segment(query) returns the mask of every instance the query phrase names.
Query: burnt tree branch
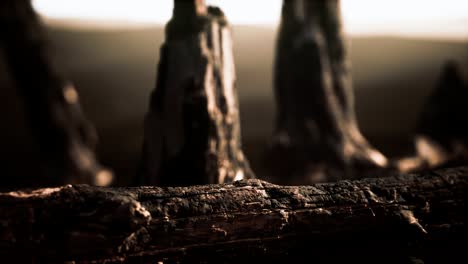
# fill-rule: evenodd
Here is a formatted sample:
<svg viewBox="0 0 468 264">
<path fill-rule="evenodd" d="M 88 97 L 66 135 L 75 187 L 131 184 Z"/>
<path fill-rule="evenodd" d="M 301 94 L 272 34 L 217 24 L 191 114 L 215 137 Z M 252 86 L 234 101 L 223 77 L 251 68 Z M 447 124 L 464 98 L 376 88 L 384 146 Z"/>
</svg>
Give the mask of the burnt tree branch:
<svg viewBox="0 0 468 264">
<path fill-rule="evenodd" d="M 122 262 L 155 263 L 159 261 L 174 261 L 191 262 L 202 261 L 227 262 L 243 260 L 278 260 L 284 258 L 288 260 L 305 257 L 323 260 L 345 258 L 391 260 L 403 256 L 412 256 L 435 261 L 463 255 L 462 247 L 466 244 L 466 222 L 468 183 L 468 168 L 457 168 L 417 175 L 399 175 L 391 177 L 293 187 L 278 186 L 258 180 L 245 180 L 230 184 L 187 187 L 167 187 L 103 188 L 80 185 L 24 192 L 0 193 L 0 254 L 5 258 L 25 259 L 32 261 Z"/>
</svg>

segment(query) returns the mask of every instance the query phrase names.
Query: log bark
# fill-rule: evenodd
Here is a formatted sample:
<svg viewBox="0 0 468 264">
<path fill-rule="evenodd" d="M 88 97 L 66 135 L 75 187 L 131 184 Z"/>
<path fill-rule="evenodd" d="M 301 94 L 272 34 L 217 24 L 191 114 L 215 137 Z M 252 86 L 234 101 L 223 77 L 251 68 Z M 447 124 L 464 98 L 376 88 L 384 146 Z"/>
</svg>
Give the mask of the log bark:
<svg viewBox="0 0 468 264">
<path fill-rule="evenodd" d="M 96 143 L 96 133 L 92 125 L 85 117 L 80 108 L 78 93 L 73 86 L 63 78 L 49 56 L 49 52 L 44 30 L 38 17 L 34 11 L 30 0 L 1 0 L 0 5 L 0 24 L 2 28 L 0 35 L 0 56 L 3 60 L 4 70 L 1 74 L 8 75 L 19 96 L 24 104 L 29 126 L 32 132 L 44 169 L 44 173 L 40 173 L 40 168 L 36 168 L 37 175 L 32 179 L 24 179 L 18 182 L 31 186 L 40 186 L 61 185 L 69 183 L 81 183 L 103 185 L 107 185 L 112 177 L 111 173 L 103 169 L 96 160 L 94 152 L 94 147 Z"/>
<path fill-rule="evenodd" d="M 199 0 L 183 1 L 175 0 L 173 17 L 166 27 L 166 41 L 162 47 L 156 87 L 151 96 L 150 107 L 145 122 L 145 136 L 143 150 L 142 166 L 139 184 L 170 186 L 221 183 L 253 177 L 249 164 L 244 155 L 241 146 L 239 113 L 235 77 L 235 69 L 233 56 L 231 32 L 227 20 L 220 9 L 206 6 L 204 2 Z"/>
<path fill-rule="evenodd" d="M 396 175 L 392 177 L 294 187 L 279 186 L 258 180 L 243 180 L 230 184 L 187 187 L 166 187 L 104 188 L 81 185 L 31 191 L 0 193 L 0 258 L 20 261 L 45 262 L 74 261 L 78 263 L 124 263 L 193 262 L 226 263 L 244 261 L 296 261 L 305 259 L 318 262 L 347 260 L 390 262 L 415 259 L 446 263 L 459 257 L 466 257 L 465 246 L 468 238 L 466 229 L 468 188 L 468 168 L 455 168 L 418 175 Z"/>
<path fill-rule="evenodd" d="M 304 1 L 300 0 L 284 0 L 282 16 L 278 40 L 275 67 L 275 89 L 277 104 L 277 117 L 271 152 L 272 166 L 273 181 L 283 184 L 305 184 L 320 181 L 328 181 L 340 179 L 344 175 L 346 179 L 364 175 L 364 171 L 382 168 L 387 165 L 387 160 L 383 155 L 372 147 L 362 135 L 358 127 L 355 113 L 350 68 L 346 53 L 339 0 Z"/>
</svg>

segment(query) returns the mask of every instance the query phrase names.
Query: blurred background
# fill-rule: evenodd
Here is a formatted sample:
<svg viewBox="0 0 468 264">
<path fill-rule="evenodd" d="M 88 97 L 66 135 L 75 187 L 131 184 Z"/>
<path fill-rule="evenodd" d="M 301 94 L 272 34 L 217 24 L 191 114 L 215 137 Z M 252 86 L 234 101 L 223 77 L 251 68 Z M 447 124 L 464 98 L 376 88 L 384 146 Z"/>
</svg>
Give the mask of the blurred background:
<svg viewBox="0 0 468 264">
<path fill-rule="evenodd" d="M 148 105 L 150 92 L 154 88 L 160 47 L 164 40 L 164 24 L 170 19 L 173 0 L 34 0 L 34 6 L 43 18 L 47 26 L 54 58 L 67 77 L 74 82 L 80 94 L 82 105 L 87 116 L 96 126 L 100 139 L 98 150 L 101 161 L 117 173 L 117 184 L 125 185 L 131 182 L 131 177 L 135 174 L 140 156 L 143 132 L 143 119 Z M 390 157 L 405 155 L 412 151 L 412 138 L 414 129 L 423 104 L 435 86 L 443 64 L 451 58 L 463 66 L 463 75 L 468 78 L 468 4 L 465 0 L 415 0 L 409 1 L 343 0 L 343 10 L 346 31 L 349 37 L 349 56 L 352 61 L 358 119 L 363 132 L 374 146 Z M 244 148 L 255 170 L 261 170 L 262 156 L 272 132 L 275 109 L 272 84 L 275 41 L 281 8 L 281 0 L 220 0 L 208 2 L 222 7 L 233 26 L 237 72 L 237 86 L 239 94 Z M 7 158 L 22 157 L 28 153 L 26 141 L 21 140 L 25 126 L 15 117 L 19 114 L 11 107 L 12 94 L 2 90 L 2 106 L 8 111 L 1 111 L 2 118 L 8 124 L 6 128 L 15 139 L 3 138 L 6 150 L 12 152 Z"/>
</svg>

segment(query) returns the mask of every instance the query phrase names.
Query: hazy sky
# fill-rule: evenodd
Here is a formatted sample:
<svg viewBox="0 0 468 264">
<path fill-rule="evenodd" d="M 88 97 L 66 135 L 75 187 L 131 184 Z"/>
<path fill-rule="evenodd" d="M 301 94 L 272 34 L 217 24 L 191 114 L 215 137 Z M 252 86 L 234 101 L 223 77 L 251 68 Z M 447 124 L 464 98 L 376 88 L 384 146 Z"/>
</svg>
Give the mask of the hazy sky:
<svg viewBox="0 0 468 264">
<path fill-rule="evenodd" d="M 346 31 L 352 34 L 407 35 L 414 36 L 468 39 L 468 0 L 342 0 L 342 5 L 346 26 Z M 108 21 L 121 21 L 152 23 L 165 23 L 171 16 L 173 1 L 169 0 L 33 0 L 37 10 L 46 17 L 64 19 L 78 19 Z M 225 12 L 232 23 L 239 24 L 249 24 L 273 26 L 277 24 L 279 20 L 282 0 L 206 0 L 211 4 L 220 6 Z"/>
</svg>

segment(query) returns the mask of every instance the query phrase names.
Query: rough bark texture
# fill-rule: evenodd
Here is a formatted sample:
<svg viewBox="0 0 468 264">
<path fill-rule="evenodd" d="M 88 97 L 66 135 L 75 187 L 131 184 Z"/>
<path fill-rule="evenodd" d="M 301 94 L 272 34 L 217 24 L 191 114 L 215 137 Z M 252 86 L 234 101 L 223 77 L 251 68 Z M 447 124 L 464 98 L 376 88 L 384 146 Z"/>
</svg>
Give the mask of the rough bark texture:
<svg viewBox="0 0 468 264">
<path fill-rule="evenodd" d="M 241 148 L 239 113 L 235 81 L 235 70 L 233 56 L 231 32 L 223 13 L 219 8 L 206 7 L 204 1 L 191 1 L 175 1 L 173 17 L 166 27 L 166 41 L 162 48 L 156 88 L 151 96 L 150 108 L 145 121 L 145 137 L 143 151 L 143 160 L 140 184 L 150 184 L 175 186 L 231 182 L 235 179 L 253 178 L 253 174 Z"/>
<path fill-rule="evenodd" d="M 275 133 L 273 141 L 271 155 L 274 178 L 274 182 L 286 184 L 305 184 L 320 181 L 336 180 L 344 176 L 350 178 L 363 175 L 363 171 L 385 167 L 388 163 L 384 156 L 369 145 L 360 132 L 356 120 L 350 70 L 346 54 L 341 20 L 340 1 L 336 0 L 305 1 L 301 0 L 284 0 L 282 18 L 277 46 L 275 76 L 275 89 L 278 108 Z"/>
<path fill-rule="evenodd" d="M 41 262 L 69 261 L 101 263 L 114 263 L 203 262 L 271 261 L 308 259 L 318 262 L 345 260 L 392 262 L 414 258 L 431 262 L 449 262 L 467 256 L 463 249 L 467 243 L 466 221 L 468 186 L 468 168 L 456 168 L 419 175 L 399 175 L 392 177 L 294 187 L 279 186 L 256 180 L 245 180 L 230 184 L 172 188 L 142 187 L 113 189 L 87 186 L 66 186 L 61 188 L 0 194 L 0 253 L 2 258 L 20 261 Z"/>
<path fill-rule="evenodd" d="M 108 183 L 111 176 L 109 172 L 102 170 L 95 158 L 93 149 L 96 142 L 96 134 L 94 129 L 84 116 L 80 108 L 78 94 L 72 85 L 61 78 L 57 70 L 49 59 L 45 34 L 39 20 L 32 7 L 30 0 L 1 0 L 0 5 L 0 23 L 2 30 L 0 34 L 0 56 L 3 60 L 4 70 L 1 75 L 8 75 L 19 96 L 24 103 L 27 119 L 44 166 L 44 173 L 40 173 L 40 168 L 36 168 L 37 176 L 46 175 L 48 176 L 36 177 L 32 180 L 23 179 L 17 182 L 31 186 L 49 185 L 61 185 L 69 183 L 104 184 Z"/>
</svg>

